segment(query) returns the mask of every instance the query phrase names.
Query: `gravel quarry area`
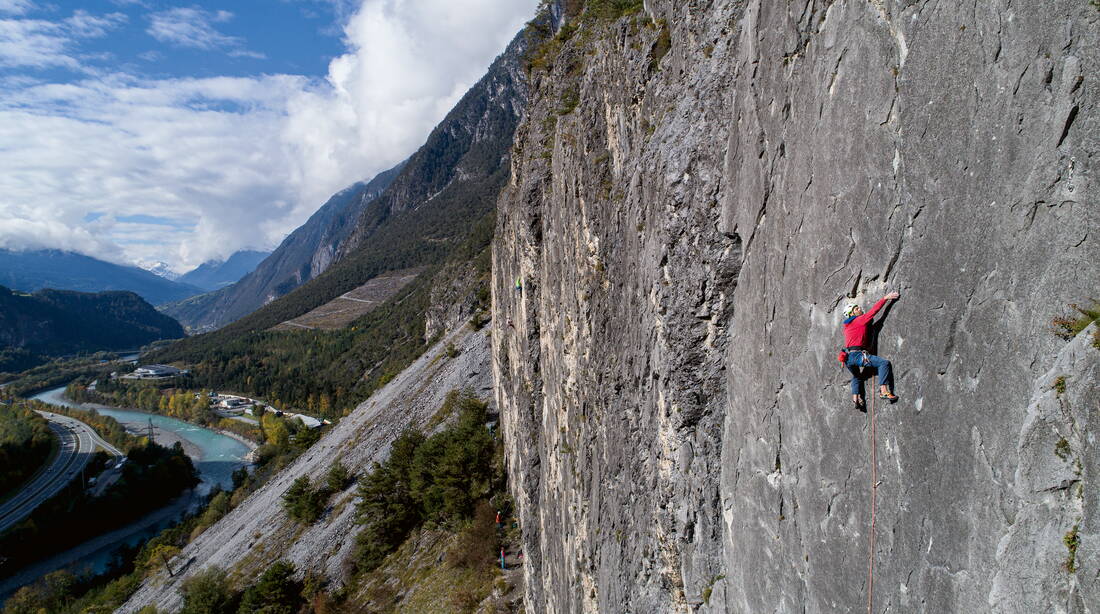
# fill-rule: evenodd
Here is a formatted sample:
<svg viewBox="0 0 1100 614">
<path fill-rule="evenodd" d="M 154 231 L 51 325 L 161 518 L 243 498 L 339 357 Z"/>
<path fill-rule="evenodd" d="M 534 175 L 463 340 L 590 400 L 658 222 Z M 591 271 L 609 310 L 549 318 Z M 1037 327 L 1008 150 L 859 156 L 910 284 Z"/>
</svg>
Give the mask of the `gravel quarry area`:
<svg viewBox="0 0 1100 614">
<path fill-rule="evenodd" d="M 162 572 L 150 577 L 119 611 L 128 614 L 151 604 L 161 611 L 176 611 L 182 606 L 178 588 L 188 576 L 215 565 L 236 574 L 255 574 L 280 559 L 291 561 L 302 573 L 309 571 L 324 573 L 337 585 L 345 579 L 344 561 L 351 553 L 357 528 L 354 523 L 355 485 L 334 496 L 322 519 L 307 528 L 287 518 L 280 497 L 300 475 L 320 480 L 331 465 L 342 461 L 357 476 L 388 456 L 390 443 L 406 428 L 424 425 L 440 407 L 449 391 L 464 388 L 491 402 L 488 328 L 476 332 L 465 326 L 447 335 L 396 378 L 353 411 L 304 454 L 183 550 L 180 560 L 192 560 L 186 571 L 171 578 Z M 456 357 L 448 358 L 445 350 L 450 342 L 460 351 Z"/>
<path fill-rule="evenodd" d="M 384 274 L 374 278 L 362 285 L 302 315 L 275 326 L 273 330 L 317 329 L 322 330 L 337 330 L 343 328 L 380 305 L 398 292 L 417 277 L 425 268 L 419 267 Z"/>
</svg>

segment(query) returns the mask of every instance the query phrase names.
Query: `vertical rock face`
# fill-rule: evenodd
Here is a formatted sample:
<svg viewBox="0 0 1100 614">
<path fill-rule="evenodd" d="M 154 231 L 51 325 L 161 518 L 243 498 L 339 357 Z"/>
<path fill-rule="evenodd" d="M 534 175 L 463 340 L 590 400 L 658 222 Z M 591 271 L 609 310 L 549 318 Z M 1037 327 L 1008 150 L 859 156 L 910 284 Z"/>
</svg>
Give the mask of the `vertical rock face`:
<svg viewBox="0 0 1100 614">
<path fill-rule="evenodd" d="M 1099 453 L 1088 431 L 1100 408 L 1096 387 L 1099 353 L 1085 333 L 1068 345 L 1050 332 L 1050 320 L 1100 288 L 1095 159 L 1100 150 L 1097 104 L 1100 10 L 1083 0 L 973 5 L 916 1 L 646 1 L 646 11 L 608 23 L 578 15 L 575 1 L 553 7 L 579 29 L 535 63 L 527 118 L 517 131 L 511 180 L 500 200 L 494 257 L 493 358 L 512 483 L 524 531 L 528 608 L 540 612 L 856 612 L 867 608 L 870 469 L 869 415 L 852 409 L 847 374 L 836 361 L 844 302 L 871 303 L 892 289 L 903 295 L 886 313 L 877 352 L 893 361 L 899 404 L 876 407 L 877 488 L 874 609 L 898 612 L 1096 612 L 1100 594 L 1095 478 Z M 1065 538 L 1071 532 L 1078 543 L 1071 566 Z"/>
</svg>

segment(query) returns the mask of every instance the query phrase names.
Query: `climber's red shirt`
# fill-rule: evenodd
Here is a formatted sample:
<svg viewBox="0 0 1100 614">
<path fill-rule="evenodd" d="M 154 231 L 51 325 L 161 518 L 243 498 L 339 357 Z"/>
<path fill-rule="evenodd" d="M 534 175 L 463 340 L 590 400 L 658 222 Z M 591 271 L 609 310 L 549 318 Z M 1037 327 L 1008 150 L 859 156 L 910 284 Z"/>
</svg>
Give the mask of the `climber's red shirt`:
<svg viewBox="0 0 1100 614">
<path fill-rule="evenodd" d="M 876 314 L 886 304 L 886 298 L 879 300 L 870 310 L 863 314 L 849 318 L 844 321 L 845 347 L 866 347 L 868 330 L 870 324 Z"/>
</svg>

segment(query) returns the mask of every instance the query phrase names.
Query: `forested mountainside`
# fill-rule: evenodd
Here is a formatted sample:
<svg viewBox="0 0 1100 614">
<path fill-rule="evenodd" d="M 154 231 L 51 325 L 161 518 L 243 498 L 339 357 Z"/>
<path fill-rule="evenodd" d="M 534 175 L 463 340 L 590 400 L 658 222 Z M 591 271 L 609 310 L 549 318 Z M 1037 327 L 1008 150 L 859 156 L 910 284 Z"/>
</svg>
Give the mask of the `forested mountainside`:
<svg viewBox="0 0 1100 614">
<path fill-rule="evenodd" d="M 469 310 L 488 303 L 489 244 L 493 230 L 495 201 L 508 176 L 511 142 L 527 99 L 521 59 L 527 46 L 523 35 L 517 37 L 408 161 L 382 195 L 367 207 L 344 245 L 356 244 L 351 252 L 335 254 L 339 258 L 318 277 L 259 310 L 212 333 L 188 338 L 148 357 L 152 361 L 187 362 L 200 385 L 239 390 L 300 407 L 323 407 L 326 414 L 340 416 L 392 377 L 429 346 L 457 313 L 446 315 L 446 307 L 433 311 L 434 330 L 427 335 L 426 317 L 434 287 L 459 286 L 451 299 Z M 385 272 L 425 266 L 426 270 L 385 304 L 339 331 L 271 331 L 272 327 L 307 312 Z"/>
<path fill-rule="evenodd" d="M 188 272 L 179 277 L 177 281 L 195 286 L 208 291 L 212 291 L 231 285 L 250 273 L 272 253 L 252 250 L 242 250 L 233 253 L 227 260 L 211 260 Z"/>
<path fill-rule="evenodd" d="M 206 332 L 222 327 L 281 297 L 320 274 L 332 264 L 335 252 L 351 232 L 360 215 L 390 184 L 402 168 L 403 163 L 366 182 L 355 184 L 335 194 L 300 227 L 292 233 L 250 273 L 227 287 L 162 307 L 165 312 L 175 317 L 191 331 Z"/>
<path fill-rule="evenodd" d="M 133 349 L 157 340 L 181 338 L 184 333 L 178 322 L 160 313 L 133 292 L 113 292 L 87 293 L 53 290 L 40 290 L 32 294 L 16 293 L 0 285 L 0 348 L 25 350 L 34 353 L 51 355 L 104 350 Z"/>
<path fill-rule="evenodd" d="M 352 477 L 361 477 L 372 471 L 375 462 L 386 462 L 392 442 L 411 428 L 429 433 L 440 424 L 449 391 L 461 390 L 483 398 L 489 397 L 491 380 L 486 331 L 460 326 L 440 341 L 395 378 L 323 435 L 312 447 L 183 549 L 180 560 L 192 560 L 185 570 L 170 577 L 158 568 L 119 611 L 130 614 L 152 604 L 165 613 L 180 611 L 188 580 L 216 567 L 229 573 L 238 588 L 251 584 L 279 560 L 294 564 L 298 577 L 309 576 L 328 583 L 330 593 L 343 592 L 345 601 L 333 609 L 352 612 L 396 612 L 399 607 L 411 612 L 448 612 L 469 611 L 451 598 L 465 587 L 422 583 L 406 569 L 399 569 L 388 582 L 389 589 L 361 594 L 351 587 L 363 585 L 351 579 L 359 552 L 357 539 L 363 527 L 357 517 L 358 490 L 347 485 L 332 494 L 319 517 L 304 522 L 289 515 L 283 498 L 299 479 L 311 480 L 318 487 L 331 467 L 342 464 Z M 398 486 L 386 489 L 393 495 L 386 514 L 376 515 L 381 526 L 392 526 L 399 544 L 403 539 L 396 528 L 409 520 L 400 500 L 409 492 Z M 441 571 L 452 569 L 453 564 L 438 552 L 428 565 Z M 440 533 L 459 530 L 464 524 L 458 520 L 439 524 Z M 458 570 L 464 577 L 492 571 L 493 564 L 472 571 Z M 466 471 L 451 475 L 448 485 L 452 489 L 464 478 Z M 417 609 L 412 603 L 417 601 L 431 603 L 435 609 Z M 454 461 L 454 457 L 437 459 L 439 467 Z M 287 604 L 298 595 L 286 595 Z M 461 543 L 444 549 L 462 548 Z"/>
<path fill-rule="evenodd" d="M 201 293 L 201 288 L 169 280 L 137 267 L 118 265 L 76 253 L 57 250 L 40 250 L 18 251 L 0 249 L 0 285 L 24 292 L 32 292 L 45 288 L 86 292 L 96 292 L 116 290 L 134 292 L 153 305 L 176 301 Z"/>
<path fill-rule="evenodd" d="M 227 334 L 268 328 L 317 307 L 384 272 L 440 263 L 463 238 L 494 209 L 496 196 L 508 175 L 508 150 L 526 99 L 519 60 L 526 43 L 521 37 L 514 40 L 483 77 L 432 132 L 424 145 L 403 164 L 382 174 L 361 189 L 353 187 L 334 196 L 309 222 L 289 237 L 255 272 L 229 288 L 174 305 L 165 310 L 196 331 L 206 331 L 225 325 Z M 243 316 L 268 303 L 272 304 L 248 318 Z M 290 291 L 285 300 L 272 302 Z"/>
<path fill-rule="evenodd" d="M 524 531 L 527 612 L 717 612 L 844 613 L 875 612 L 1097 612 L 1100 596 L 1098 460 L 1093 428 L 1100 402 L 1100 354 L 1086 315 L 1062 339 L 1050 323 L 1098 293 L 1099 188 L 1090 165 L 1100 155 L 1100 9 L 1084 0 L 963 4 L 926 1 L 557 0 L 549 4 L 562 21 L 554 39 L 533 54 L 530 107 L 517 133 L 511 179 L 499 203 L 493 267 L 493 361 L 512 486 Z M 901 291 L 878 332 L 877 351 L 893 362 L 899 403 L 877 405 L 875 419 L 852 407 L 848 372 L 836 361 L 845 302 L 870 305 L 891 290 Z"/>
</svg>

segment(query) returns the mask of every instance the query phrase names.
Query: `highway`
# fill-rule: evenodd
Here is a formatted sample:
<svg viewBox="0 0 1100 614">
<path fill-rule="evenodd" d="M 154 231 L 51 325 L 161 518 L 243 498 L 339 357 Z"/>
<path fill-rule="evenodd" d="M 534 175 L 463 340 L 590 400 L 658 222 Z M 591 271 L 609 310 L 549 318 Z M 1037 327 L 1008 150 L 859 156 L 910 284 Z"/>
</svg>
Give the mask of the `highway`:
<svg viewBox="0 0 1100 614">
<path fill-rule="evenodd" d="M 27 516 L 38 506 L 59 492 L 74 478 L 79 478 L 81 472 L 97 449 L 101 447 L 113 456 L 123 456 L 122 452 L 102 439 L 90 426 L 78 420 L 50 412 L 39 411 L 49 422 L 49 426 L 60 442 L 59 451 L 53 461 L 16 495 L 0 506 L 0 533 L 6 530 Z"/>
</svg>

